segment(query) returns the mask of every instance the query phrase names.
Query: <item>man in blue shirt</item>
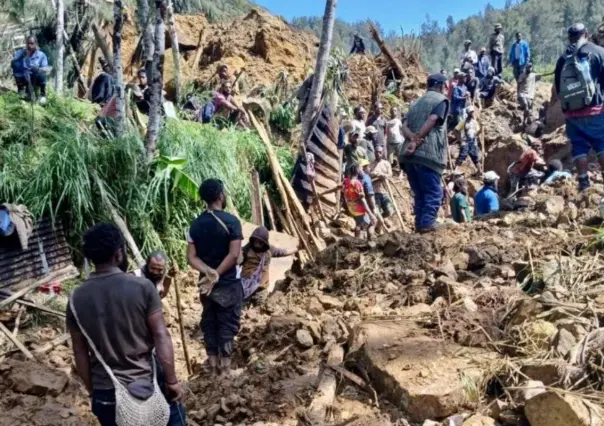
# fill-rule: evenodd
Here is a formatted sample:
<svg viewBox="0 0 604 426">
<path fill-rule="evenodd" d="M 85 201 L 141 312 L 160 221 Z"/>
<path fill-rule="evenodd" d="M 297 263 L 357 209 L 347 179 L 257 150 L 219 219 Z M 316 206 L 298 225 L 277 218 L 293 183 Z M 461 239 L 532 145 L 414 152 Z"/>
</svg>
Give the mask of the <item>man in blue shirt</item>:
<svg viewBox="0 0 604 426">
<path fill-rule="evenodd" d="M 449 125 L 451 129 L 457 127 L 458 124 L 465 119 L 465 112 L 467 100 L 470 96 L 466 84 L 466 73 L 460 72 L 458 76 L 457 86 L 453 89 L 451 105 L 451 117 Z"/>
<path fill-rule="evenodd" d="M 26 43 L 26 47 L 17 51 L 13 57 L 11 62 L 11 66 L 16 82 L 19 93 L 23 96 L 27 93 L 30 99 L 33 98 L 32 90 L 39 94 L 40 98 L 39 100 L 42 105 L 46 103 L 46 74 L 48 66 L 48 60 L 45 54 L 38 47 L 36 38 L 33 36 L 29 36 Z"/>
<path fill-rule="evenodd" d="M 474 200 L 475 204 L 475 215 L 476 217 L 487 215 L 491 213 L 499 211 L 499 201 L 497 191 L 497 182 L 500 178 L 494 171 L 490 171 L 484 174 L 483 180 L 484 186 L 476 195 Z"/>
<path fill-rule="evenodd" d="M 525 67 L 530 61 L 531 55 L 529 46 L 527 42 L 522 39 L 522 35 L 519 31 L 516 34 L 516 42 L 512 46 L 510 52 L 509 58 L 509 62 L 513 67 L 513 71 L 515 79 L 518 80 L 519 76 L 523 72 Z"/>
</svg>

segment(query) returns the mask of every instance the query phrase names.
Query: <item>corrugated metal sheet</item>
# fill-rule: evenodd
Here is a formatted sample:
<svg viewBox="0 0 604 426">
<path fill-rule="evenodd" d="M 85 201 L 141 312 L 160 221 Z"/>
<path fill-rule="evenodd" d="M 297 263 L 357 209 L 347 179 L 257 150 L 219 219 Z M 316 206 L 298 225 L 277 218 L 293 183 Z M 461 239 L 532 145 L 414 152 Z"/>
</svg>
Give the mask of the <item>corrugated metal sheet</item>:
<svg viewBox="0 0 604 426">
<path fill-rule="evenodd" d="M 23 281 L 39 279 L 48 273 L 73 265 L 62 225 L 58 223 L 54 229 L 51 220 L 47 218 L 38 222 L 34 227 L 34 231 L 29 239 L 27 250 L 22 251 L 16 235 L 6 238 L 0 238 L 0 289 Z"/>
</svg>

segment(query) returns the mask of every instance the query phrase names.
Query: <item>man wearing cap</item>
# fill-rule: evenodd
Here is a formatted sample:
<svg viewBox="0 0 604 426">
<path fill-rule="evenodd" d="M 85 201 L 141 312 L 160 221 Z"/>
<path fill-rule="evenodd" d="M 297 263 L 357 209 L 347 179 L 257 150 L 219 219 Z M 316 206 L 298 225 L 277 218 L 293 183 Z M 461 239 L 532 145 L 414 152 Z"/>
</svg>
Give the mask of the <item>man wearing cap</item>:
<svg viewBox="0 0 604 426">
<path fill-rule="evenodd" d="M 478 57 L 475 50 L 471 49 L 472 43 L 471 39 L 464 42 L 464 51 L 460 55 L 461 66 L 461 70 L 466 71 L 470 68 L 473 68 L 478 62 Z"/>
<path fill-rule="evenodd" d="M 465 131 L 465 140 L 461 145 L 460 153 L 456 161 L 455 166 L 458 167 L 462 165 L 469 155 L 476 169 L 478 174 L 482 173 L 481 161 L 481 153 L 478 147 L 477 139 L 480 128 L 478 121 L 474 116 L 474 107 L 470 105 L 467 109 L 467 117 L 464 121 L 460 122 L 456 129 L 459 132 Z"/>
<path fill-rule="evenodd" d="M 531 57 L 530 48 L 527 42 L 522 39 L 522 35 L 519 31 L 516 34 L 516 42 L 512 46 L 510 50 L 509 58 L 509 62 L 513 67 L 514 78 L 518 81 L 520 75 L 524 70 L 526 66 L 530 61 Z"/>
<path fill-rule="evenodd" d="M 357 129 L 353 128 L 349 135 L 348 140 L 349 143 L 345 146 L 343 150 L 344 160 L 347 168 L 353 164 L 359 164 L 360 159 L 367 159 L 367 152 L 365 148 L 360 145 L 361 132 Z"/>
<path fill-rule="evenodd" d="M 450 80 L 445 82 L 445 86 L 447 90 L 447 96 L 450 101 L 452 100 L 453 92 L 453 91 L 457 85 L 459 80 L 459 75 L 461 72 L 459 68 L 455 68 L 453 72 L 453 76 Z"/>
<path fill-rule="evenodd" d="M 536 86 L 536 82 L 541 80 L 542 76 L 543 75 L 533 72 L 533 65 L 529 61 L 524 70 L 520 75 L 518 79 L 518 103 L 524 114 L 524 125 L 530 124 L 532 117 L 533 104 L 535 96 Z"/>
<path fill-rule="evenodd" d="M 448 149 L 446 122 L 450 107 L 449 101 L 445 94 L 445 86 L 446 78 L 440 73 L 429 76 L 427 83 L 427 92 L 412 105 L 403 124 L 403 133 L 406 139 L 403 145 L 399 159 L 401 166 L 408 178 L 414 197 L 415 228 L 419 232 L 426 232 L 434 229 L 443 194 L 441 178 L 447 163 Z"/>
<path fill-rule="evenodd" d="M 500 178 L 494 171 L 490 171 L 484 174 L 483 181 L 484 186 L 475 196 L 474 200 L 475 212 L 476 217 L 482 216 L 499 211 L 499 198 L 497 192 L 497 182 Z"/>
<path fill-rule="evenodd" d="M 572 156 L 578 171 L 579 189 L 584 190 L 590 186 L 588 174 L 588 155 L 590 148 L 596 152 L 600 166 L 604 171 L 604 48 L 588 41 L 588 35 L 585 26 L 579 23 L 571 26 L 568 30 L 569 45 L 565 53 L 558 60 L 555 72 L 555 88 L 561 99 L 561 104 L 566 120 L 566 132 L 572 144 Z M 588 69 L 590 74 L 578 79 L 577 72 L 572 70 L 571 65 L 578 60 L 585 73 Z"/>
<path fill-rule="evenodd" d="M 494 32 L 490 37 L 489 44 L 489 49 L 491 58 L 491 66 L 494 67 L 496 75 L 501 76 L 503 69 L 503 56 L 504 50 L 505 38 L 502 32 L 502 25 L 498 23 L 495 25 Z"/>
<path fill-rule="evenodd" d="M 476 66 L 476 75 L 480 80 L 485 79 L 488 73 L 488 70 L 491 66 L 490 58 L 486 53 L 486 47 L 482 47 L 478 56 L 478 62 Z"/>
</svg>

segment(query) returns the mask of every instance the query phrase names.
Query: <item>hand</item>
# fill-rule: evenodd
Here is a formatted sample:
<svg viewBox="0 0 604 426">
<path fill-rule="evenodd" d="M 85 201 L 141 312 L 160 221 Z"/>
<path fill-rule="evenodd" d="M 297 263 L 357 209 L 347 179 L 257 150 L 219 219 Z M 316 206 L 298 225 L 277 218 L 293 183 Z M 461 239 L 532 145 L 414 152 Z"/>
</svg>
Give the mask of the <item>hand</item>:
<svg viewBox="0 0 604 426">
<path fill-rule="evenodd" d="M 376 225 L 377 223 L 377 219 L 375 215 L 371 213 L 369 214 L 370 220 L 372 225 Z"/>
<path fill-rule="evenodd" d="M 176 382 L 175 384 L 166 384 L 166 387 L 168 395 L 170 399 L 170 402 L 181 402 L 183 398 L 184 394 L 183 390 L 180 383 Z"/>
<path fill-rule="evenodd" d="M 404 155 L 408 156 L 413 155 L 417 148 L 417 143 L 412 139 L 408 145 L 405 150 Z"/>
<path fill-rule="evenodd" d="M 171 266 L 169 270 L 167 275 L 170 277 L 174 278 L 179 272 L 179 268 L 178 264 L 175 259 L 172 258 L 171 261 Z"/>
<path fill-rule="evenodd" d="M 205 274 L 211 284 L 214 284 L 218 282 L 220 277 L 216 270 L 212 269 L 209 269 Z"/>
</svg>

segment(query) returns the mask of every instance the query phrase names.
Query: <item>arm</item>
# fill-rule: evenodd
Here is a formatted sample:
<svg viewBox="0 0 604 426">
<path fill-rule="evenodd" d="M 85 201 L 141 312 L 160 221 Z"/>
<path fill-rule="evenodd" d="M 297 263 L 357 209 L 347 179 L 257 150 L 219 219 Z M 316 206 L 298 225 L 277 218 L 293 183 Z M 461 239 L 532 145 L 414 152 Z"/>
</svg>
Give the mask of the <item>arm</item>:
<svg viewBox="0 0 604 426">
<path fill-rule="evenodd" d="M 194 244 L 190 242 L 187 248 L 187 256 L 188 264 L 194 269 L 198 271 L 203 274 L 207 274 L 213 270 L 201 260 L 197 255 L 196 249 Z"/>
<path fill-rule="evenodd" d="M 557 94 L 561 93 L 560 92 L 561 78 L 561 73 L 563 66 L 564 62 L 564 58 L 559 58 L 556 65 L 555 72 L 555 89 Z"/>
<path fill-rule="evenodd" d="M 225 258 L 220 265 L 216 268 L 216 272 L 217 272 L 219 276 L 223 274 L 234 266 L 236 265 L 239 255 L 241 251 L 241 240 L 237 239 L 230 242 L 229 248 L 229 252 Z"/>
<path fill-rule="evenodd" d="M 469 222 L 469 218 L 466 215 L 466 211 L 463 209 L 461 209 L 461 213 L 462 223 L 466 223 Z"/>
<path fill-rule="evenodd" d="M 152 314 L 147 319 L 147 324 L 151 332 L 156 351 L 156 355 L 163 368 L 168 389 L 173 395 L 173 400 L 178 400 L 182 398 L 182 393 L 175 370 L 175 365 L 172 341 L 168 330 L 165 324 L 162 311 L 160 310 Z"/>
<path fill-rule="evenodd" d="M 407 123 L 408 122 L 404 122 L 402 126 L 402 131 L 403 135 L 407 140 L 411 140 L 415 138 L 417 136 L 408 128 Z"/>
<path fill-rule="evenodd" d="M 70 328 L 70 335 L 71 335 L 76 371 L 78 375 L 82 380 L 88 392 L 92 393 L 92 383 L 89 359 L 89 353 L 85 336 L 78 330 Z"/>
<path fill-rule="evenodd" d="M 295 248 L 282 249 L 274 246 L 270 246 L 271 255 L 276 258 L 281 257 L 285 257 L 290 256 L 296 254 L 299 250 L 297 247 Z"/>
<path fill-rule="evenodd" d="M 41 55 L 39 67 L 41 68 L 45 68 L 48 67 L 48 59 L 45 53 L 40 51 Z"/>
<path fill-rule="evenodd" d="M 523 44 L 525 45 L 526 55 L 527 60 L 526 58 L 527 63 L 530 62 L 531 58 L 531 52 L 529 44 L 526 42 Z"/>
<path fill-rule="evenodd" d="M 419 132 L 418 131 L 417 137 L 418 139 L 422 139 L 434 128 L 437 123 L 439 119 L 439 116 L 435 114 L 431 114 L 423 125 Z"/>
<path fill-rule="evenodd" d="M 489 211 L 494 212 L 500 211 L 499 210 L 499 203 L 498 196 L 493 194 L 492 196 L 488 198 L 488 203 Z"/>
</svg>

